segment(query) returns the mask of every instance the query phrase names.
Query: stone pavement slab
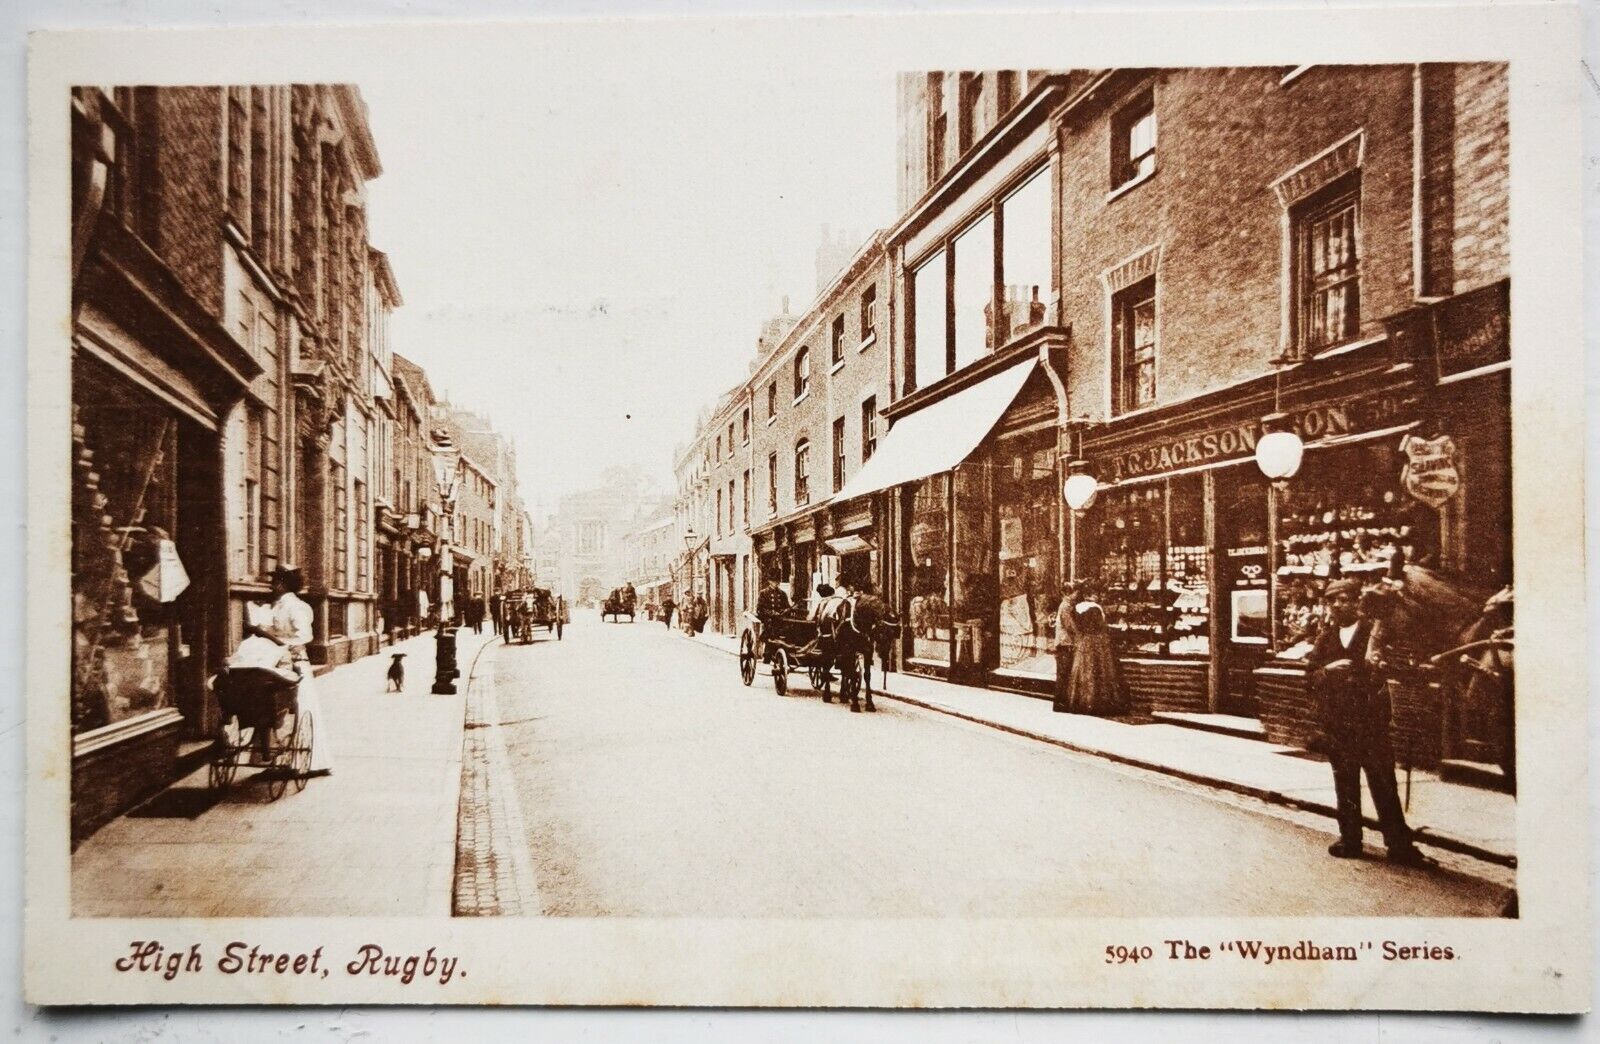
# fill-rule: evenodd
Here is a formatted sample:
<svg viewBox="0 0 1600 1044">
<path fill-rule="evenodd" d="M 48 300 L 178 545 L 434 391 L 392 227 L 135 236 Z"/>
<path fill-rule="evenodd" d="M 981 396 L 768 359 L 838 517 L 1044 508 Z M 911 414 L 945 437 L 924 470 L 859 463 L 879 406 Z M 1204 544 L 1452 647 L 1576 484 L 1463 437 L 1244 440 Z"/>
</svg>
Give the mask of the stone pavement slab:
<svg viewBox="0 0 1600 1044">
<path fill-rule="evenodd" d="M 933 678 L 901 673 L 875 674 L 873 684 L 884 696 L 1098 756 L 1333 817 L 1335 806 L 1331 772 L 1326 762 L 1295 749 L 1259 740 L 1167 724 L 1134 724 L 1084 715 L 1055 713 L 1048 701 L 1001 691 L 954 684 Z M 1512 795 L 1440 780 L 1436 774 L 1414 769 L 1410 777 L 1408 817 L 1419 842 L 1514 867 L 1516 847 L 1515 800 Z M 730 654 L 738 650 L 736 637 L 709 633 L 691 636 L 697 642 Z M 1376 812 L 1364 787 L 1363 798 L 1367 819 L 1376 826 Z M 1400 778 L 1402 800 L 1408 795 L 1404 770 Z"/>
<path fill-rule="evenodd" d="M 229 795 L 191 819 L 121 816 L 88 839 L 72 855 L 73 916 L 137 917 L 398 916 L 449 916 L 451 906 L 464 708 L 462 681 L 455 696 L 432 695 L 435 639 L 431 631 L 324 673 L 316 681 L 335 767 L 332 776 L 311 779 L 305 789 L 272 803 L 244 769 Z M 475 654 L 491 637 L 462 630 L 458 637 L 458 658 L 464 679 Z M 401 693 L 385 692 L 391 652 L 406 652 L 406 685 Z M 204 768 L 179 783 L 169 794 L 202 799 L 209 783 Z"/>
</svg>

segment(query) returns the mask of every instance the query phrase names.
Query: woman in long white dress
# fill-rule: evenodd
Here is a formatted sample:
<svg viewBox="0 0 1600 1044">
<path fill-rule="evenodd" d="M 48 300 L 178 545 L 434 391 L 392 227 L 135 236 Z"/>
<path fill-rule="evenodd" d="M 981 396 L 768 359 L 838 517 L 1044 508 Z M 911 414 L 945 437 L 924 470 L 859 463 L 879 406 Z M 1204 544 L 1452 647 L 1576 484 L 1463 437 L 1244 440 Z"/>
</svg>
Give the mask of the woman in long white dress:
<svg viewBox="0 0 1600 1044">
<path fill-rule="evenodd" d="M 303 722 L 309 719 L 314 725 L 309 775 L 329 775 L 332 770 L 331 749 L 326 717 L 321 712 L 313 671 L 307 653 L 307 647 L 313 640 L 314 610 L 298 596 L 303 589 L 303 579 L 300 569 L 291 565 L 281 565 L 272 572 L 272 585 L 275 599 L 271 607 L 270 624 L 262 631 L 265 635 L 287 648 L 300 679 L 297 688 L 298 711 Z"/>
</svg>

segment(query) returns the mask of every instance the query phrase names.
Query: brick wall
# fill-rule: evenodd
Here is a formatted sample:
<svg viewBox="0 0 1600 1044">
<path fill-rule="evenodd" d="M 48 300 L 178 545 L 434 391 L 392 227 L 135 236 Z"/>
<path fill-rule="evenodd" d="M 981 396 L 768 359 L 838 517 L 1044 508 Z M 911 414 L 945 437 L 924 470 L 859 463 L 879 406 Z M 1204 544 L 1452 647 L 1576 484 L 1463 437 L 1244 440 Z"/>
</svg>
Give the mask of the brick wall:
<svg viewBox="0 0 1600 1044">
<path fill-rule="evenodd" d="M 155 91 L 161 150 L 160 185 L 155 203 L 158 253 L 189 294 L 220 320 L 223 288 L 221 221 L 223 211 L 221 146 L 223 97 L 221 88 L 185 87 Z"/>
<path fill-rule="evenodd" d="M 1507 65 L 1500 63 L 1475 63 L 1456 66 L 1453 104 L 1455 188 L 1453 195 L 1454 292 L 1463 292 L 1495 281 L 1509 275 L 1509 126 Z"/>
<path fill-rule="evenodd" d="M 1358 129 L 1366 133 L 1362 177 L 1362 334 L 1381 330 L 1380 319 L 1411 304 L 1412 67 L 1377 67 L 1317 67 L 1282 85 L 1283 68 L 1164 70 L 1153 78 L 1158 135 L 1156 174 L 1148 180 L 1109 200 L 1112 103 L 1069 125 L 1063 134 L 1062 298 L 1064 319 L 1073 326 L 1076 354 L 1070 379 L 1073 412 L 1101 415 L 1108 397 L 1107 298 L 1100 274 L 1147 247 L 1159 245 L 1157 402 L 1168 402 L 1260 373 L 1281 349 L 1284 211 L 1271 187 L 1274 181 Z"/>
<path fill-rule="evenodd" d="M 861 401 L 875 395 L 879 410 L 888 405 L 888 285 L 882 263 L 876 255 L 840 292 L 804 314 L 789 338 L 758 366 L 752 377 L 753 431 L 749 457 L 752 474 L 751 526 L 758 527 L 774 516 L 767 511 L 767 458 L 776 451 L 778 460 L 778 516 L 787 515 L 799 509 L 794 498 L 794 446 L 802 436 L 810 441 L 810 507 L 827 502 L 832 495 L 832 423 L 841 416 L 845 422 L 845 483 L 860 470 L 862 446 Z M 793 358 L 803 346 L 811 351 L 811 391 L 803 401 L 795 404 L 793 392 Z M 876 287 L 876 338 L 863 349 L 860 299 L 869 286 Z M 844 361 L 835 373 L 831 359 L 831 329 L 834 318 L 842 314 L 845 322 Z M 771 424 L 767 419 L 767 388 L 774 376 L 778 381 L 777 416 Z M 879 437 L 881 442 L 884 426 L 880 420 Z"/>
</svg>

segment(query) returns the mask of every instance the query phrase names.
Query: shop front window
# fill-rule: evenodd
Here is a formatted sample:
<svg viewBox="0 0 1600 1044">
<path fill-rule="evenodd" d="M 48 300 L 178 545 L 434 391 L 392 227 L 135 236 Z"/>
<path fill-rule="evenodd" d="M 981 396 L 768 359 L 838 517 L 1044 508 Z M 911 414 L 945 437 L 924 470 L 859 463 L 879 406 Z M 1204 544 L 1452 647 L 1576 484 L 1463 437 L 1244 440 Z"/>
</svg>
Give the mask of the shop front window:
<svg viewBox="0 0 1600 1044">
<path fill-rule="evenodd" d="M 1036 443 L 1025 442 L 996 454 L 994 475 L 999 583 L 998 666 L 1004 669 L 1054 676 L 1054 620 L 1060 602 L 1058 524 L 1060 497 L 1056 482 L 1055 445 L 1053 436 Z"/>
<path fill-rule="evenodd" d="M 956 664 L 962 667 L 985 668 L 993 666 L 999 598 L 992 537 L 990 467 L 981 461 L 954 471 L 952 574 Z"/>
<path fill-rule="evenodd" d="M 178 631 L 174 600 L 186 584 L 175 544 L 178 424 L 171 414 L 83 364 L 74 368 L 72 511 L 72 599 L 73 643 L 72 728 L 74 735 L 174 706 L 173 678 Z"/>
<path fill-rule="evenodd" d="M 1108 622 L 1119 651 L 1132 655 L 1204 657 L 1210 653 L 1209 583 L 1210 553 L 1205 540 L 1204 496 L 1201 476 L 1188 476 L 1107 492 L 1096 536 L 1099 550 L 1098 577 Z"/>
<path fill-rule="evenodd" d="M 948 600 L 950 555 L 949 532 L 948 474 L 940 474 L 923 479 L 914 485 L 906 546 L 909 559 L 906 570 L 909 601 L 908 609 L 913 659 L 948 665 L 950 655 L 951 619 Z"/>
<path fill-rule="evenodd" d="M 1394 443 L 1375 442 L 1311 451 L 1301 471 L 1280 495 L 1278 516 L 1277 639 L 1289 657 L 1303 656 L 1322 614 L 1321 593 L 1331 577 L 1370 579 L 1384 574 L 1397 551 L 1404 551 L 1407 563 L 1436 564 L 1439 541 L 1439 517 L 1435 512 L 1405 495 L 1399 488 L 1400 455 Z"/>
</svg>

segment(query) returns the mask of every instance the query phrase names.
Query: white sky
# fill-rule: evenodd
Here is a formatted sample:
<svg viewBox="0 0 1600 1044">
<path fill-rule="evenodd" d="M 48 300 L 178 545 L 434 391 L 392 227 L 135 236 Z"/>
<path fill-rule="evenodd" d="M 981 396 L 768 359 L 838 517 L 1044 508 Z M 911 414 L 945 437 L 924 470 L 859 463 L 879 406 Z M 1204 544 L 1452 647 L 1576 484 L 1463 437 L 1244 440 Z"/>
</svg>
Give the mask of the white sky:
<svg viewBox="0 0 1600 1044">
<path fill-rule="evenodd" d="M 536 69 L 491 68 L 467 84 L 457 68 L 408 68 L 396 79 L 360 82 L 385 172 L 369 186 L 371 240 L 389 254 L 405 302 L 392 319 L 393 346 L 427 369 L 437 394 L 484 413 L 516 442 L 523 499 L 549 512 L 560 494 L 589 485 L 608 464 L 638 463 L 670 491 L 672 448 L 690 436 L 696 412 L 744 375 L 761 325 L 787 293 L 797 313 L 815 296 L 814 252 L 824 223 L 865 235 L 892 220 L 895 194 L 895 106 L 892 74 L 819 68 L 813 78 L 772 75 L 736 81 L 717 69 L 686 68 L 653 77 L 650 90 L 596 60 L 580 76 L 541 77 Z"/>
</svg>

